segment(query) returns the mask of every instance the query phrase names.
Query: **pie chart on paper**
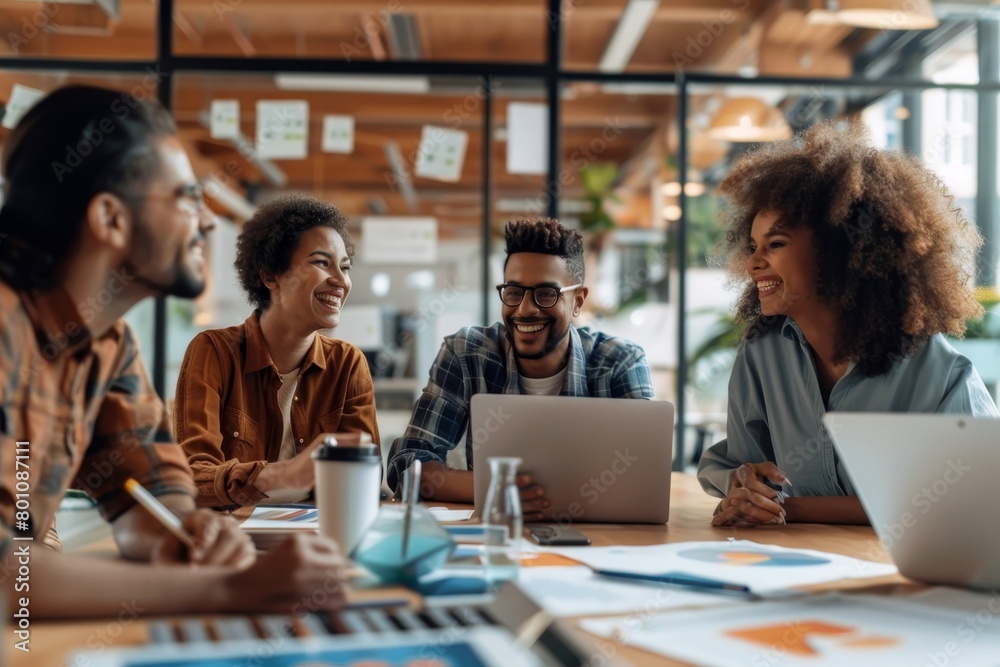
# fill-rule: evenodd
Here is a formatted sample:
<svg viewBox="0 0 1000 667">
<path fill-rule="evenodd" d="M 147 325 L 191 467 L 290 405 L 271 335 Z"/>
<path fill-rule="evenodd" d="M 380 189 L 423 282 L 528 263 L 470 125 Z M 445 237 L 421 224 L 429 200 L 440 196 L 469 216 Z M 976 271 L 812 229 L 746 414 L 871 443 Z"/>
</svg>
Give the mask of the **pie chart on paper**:
<svg viewBox="0 0 1000 667">
<path fill-rule="evenodd" d="M 776 552 L 707 547 L 684 550 L 677 553 L 679 557 L 697 561 L 731 566 L 776 567 L 803 567 L 829 564 L 831 561 L 825 558 L 800 552 Z"/>
</svg>

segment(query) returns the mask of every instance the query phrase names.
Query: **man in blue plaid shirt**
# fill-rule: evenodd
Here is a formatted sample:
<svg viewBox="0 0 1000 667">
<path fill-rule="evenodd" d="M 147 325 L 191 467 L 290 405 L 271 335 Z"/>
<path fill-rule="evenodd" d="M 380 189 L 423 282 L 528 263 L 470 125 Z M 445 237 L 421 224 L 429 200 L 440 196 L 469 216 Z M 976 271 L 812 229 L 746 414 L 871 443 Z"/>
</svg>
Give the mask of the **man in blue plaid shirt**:
<svg viewBox="0 0 1000 667">
<path fill-rule="evenodd" d="M 472 394 L 493 393 L 636 398 L 653 398 L 650 371 L 641 346 L 572 325 L 572 319 L 579 315 L 589 290 L 584 284 L 583 240 L 580 231 L 568 229 L 552 219 L 512 221 L 505 228 L 507 258 L 504 267 L 504 284 L 497 286 L 502 303 L 502 322 L 488 327 L 467 327 L 446 338 L 431 370 L 429 381 L 417 402 L 406 432 L 392 444 L 387 473 L 389 486 L 395 488 L 414 459 L 423 461 L 423 496 L 445 502 L 473 503 L 472 442 L 469 421 L 469 407 Z M 549 505 L 543 489 L 522 473 L 518 478 L 524 515 L 527 520 L 538 519 Z M 458 445 L 464 432 L 466 436 L 466 457 L 470 470 L 461 471 L 445 466 L 446 455 Z"/>
</svg>

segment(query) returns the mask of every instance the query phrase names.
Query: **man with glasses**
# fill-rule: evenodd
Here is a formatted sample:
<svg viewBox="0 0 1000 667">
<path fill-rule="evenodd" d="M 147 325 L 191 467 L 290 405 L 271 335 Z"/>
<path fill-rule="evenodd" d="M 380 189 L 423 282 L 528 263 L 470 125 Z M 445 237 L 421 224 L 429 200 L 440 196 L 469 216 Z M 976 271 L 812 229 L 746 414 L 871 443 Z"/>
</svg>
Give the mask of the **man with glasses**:
<svg viewBox="0 0 1000 667">
<path fill-rule="evenodd" d="M 635 398 L 653 398 L 650 374 L 643 350 L 635 344 L 571 325 L 579 314 L 589 291 L 585 284 L 582 233 L 569 229 L 551 219 L 511 221 L 505 228 L 506 252 L 503 284 L 496 286 L 502 303 L 502 322 L 489 327 L 467 327 L 445 339 L 405 433 L 392 444 L 387 474 L 389 486 L 395 488 L 414 459 L 423 461 L 422 495 L 443 502 L 473 502 L 473 473 L 446 467 L 447 453 L 456 448 L 464 433 L 467 465 L 472 463 L 472 436 L 469 423 L 469 403 L 475 393 L 497 393 Z M 533 483 L 527 474 L 518 477 L 525 520 L 541 519 L 549 503 L 543 489 Z"/>
<path fill-rule="evenodd" d="M 30 618 L 118 615 L 124 605 L 154 615 L 190 612 L 300 609 L 322 587 L 322 607 L 336 606 L 343 599 L 339 571 L 342 561 L 335 543 L 316 536 L 296 540 L 258 560 L 251 542 L 230 518 L 194 506 L 194 482 L 183 450 L 172 439 L 163 403 L 151 386 L 134 335 L 122 317 L 134 305 L 148 297 L 196 297 L 205 287 L 204 240 L 215 224 L 168 112 L 159 105 L 110 90 L 77 85 L 55 91 L 30 109 L 3 143 L 4 202 L 0 214 L 0 413 L 0 585 L 12 612 L 30 607 Z M 54 517 L 67 488 L 86 491 L 109 522 L 122 556 L 142 564 L 62 554 Z M 138 481 L 181 521 L 180 535 L 172 534 L 123 488 L 130 478 Z"/>
</svg>

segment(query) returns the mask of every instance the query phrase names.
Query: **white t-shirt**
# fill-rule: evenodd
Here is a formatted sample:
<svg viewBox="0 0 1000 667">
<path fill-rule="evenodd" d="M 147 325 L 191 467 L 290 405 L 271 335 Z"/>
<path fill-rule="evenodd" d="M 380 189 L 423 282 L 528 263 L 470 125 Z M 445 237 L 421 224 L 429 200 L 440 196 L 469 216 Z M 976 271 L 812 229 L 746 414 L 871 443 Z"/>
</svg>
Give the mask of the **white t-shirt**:
<svg viewBox="0 0 1000 667">
<path fill-rule="evenodd" d="M 282 441 L 278 461 L 293 459 L 297 452 L 292 430 L 291 409 L 299 378 L 299 368 L 285 374 L 279 374 L 282 383 L 277 393 L 277 398 L 283 421 Z M 299 502 L 307 498 L 310 493 L 297 490 L 278 490 L 270 493 L 268 498 L 262 501 L 261 504 L 289 503 Z"/>
<path fill-rule="evenodd" d="M 555 375 L 544 378 L 533 378 L 521 377 L 520 379 L 526 394 L 533 395 L 559 395 L 564 383 L 568 368 L 568 365 Z"/>
</svg>

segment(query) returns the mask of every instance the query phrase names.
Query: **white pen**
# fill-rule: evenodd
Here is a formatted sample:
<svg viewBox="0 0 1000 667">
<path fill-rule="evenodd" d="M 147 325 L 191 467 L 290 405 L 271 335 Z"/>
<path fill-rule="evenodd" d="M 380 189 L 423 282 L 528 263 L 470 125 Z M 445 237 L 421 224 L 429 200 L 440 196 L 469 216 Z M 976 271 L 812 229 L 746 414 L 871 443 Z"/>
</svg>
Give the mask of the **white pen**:
<svg viewBox="0 0 1000 667">
<path fill-rule="evenodd" d="M 176 537 L 190 549 L 194 546 L 191 538 L 184 529 L 180 519 L 161 503 L 138 482 L 133 478 L 129 478 L 125 483 L 124 487 L 129 494 Z"/>
</svg>

